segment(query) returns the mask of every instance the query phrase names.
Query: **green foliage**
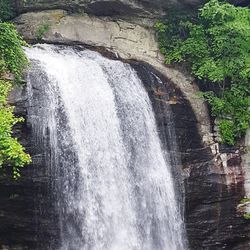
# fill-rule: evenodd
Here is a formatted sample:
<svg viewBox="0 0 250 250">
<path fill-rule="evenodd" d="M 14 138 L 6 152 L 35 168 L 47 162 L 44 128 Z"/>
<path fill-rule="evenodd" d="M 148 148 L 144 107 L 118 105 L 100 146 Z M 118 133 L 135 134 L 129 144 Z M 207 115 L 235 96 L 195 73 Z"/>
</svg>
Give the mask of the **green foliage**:
<svg viewBox="0 0 250 250">
<path fill-rule="evenodd" d="M 16 118 L 13 113 L 13 107 L 8 106 L 7 101 L 8 94 L 12 87 L 12 84 L 9 82 L 4 80 L 0 80 L 0 169 L 4 165 L 10 165 L 13 169 L 13 174 L 14 178 L 18 178 L 20 176 L 19 172 L 19 168 L 24 166 L 26 164 L 30 163 L 31 160 L 29 155 L 24 152 L 24 148 L 18 143 L 17 139 L 12 137 L 12 129 L 14 125 L 18 122 L 22 122 L 24 118 Z"/>
<path fill-rule="evenodd" d="M 250 213 L 246 213 L 243 215 L 244 219 L 250 220 Z"/>
<path fill-rule="evenodd" d="M 223 119 L 219 122 L 219 127 L 221 135 L 224 141 L 231 145 L 235 144 L 234 143 L 234 124 L 231 120 L 227 120 Z"/>
<path fill-rule="evenodd" d="M 203 95 L 211 106 L 212 115 L 220 119 L 219 126 L 223 142 L 230 144 L 235 144 L 235 140 L 244 135 L 246 130 L 249 126 L 250 116 L 249 106 L 250 106 L 250 16 L 250 10 L 246 8 L 236 7 L 227 3 L 221 3 L 217 0 L 210 0 L 199 12 L 198 16 L 178 15 L 173 18 L 169 18 L 164 22 L 158 22 L 155 26 L 158 32 L 159 42 L 161 52 L 165 55 L 166 63 L 176 62 L 178 63 L 183 62 L 189 66 L 191 71 L 195 77 L 206 83 L 208 82 L 219 85 L 219 91 L 207 92 Z"/>
<path fill-rule="evenodd" d="M 19 81 L 20 80 L 23 69 L 28 65 L 28 61 L 22 48 L 22 46 L 26 45 L 26 43 L 22 40 L 20 36 L 15 29 L 14 25 L 9 23 L 0 23 L 0 74 L 6 71 L 15 75 L 17 81 Z"/>
<path fill-rule="evenodd" d="M 0 21 L 4 21 L 9 20 L 14 17 L 15 14 L 11 5 L 10 0 L 0 0 Z"/>
<path fill-rule="evenodd" d="M 13 78 L 10 76 L 13 76 L 17 83 L 21 80 L 21 76 L 23 69 L 28 65 L 28 61 L 21 46 L 26 44 L 21 38 L 15 30 L 14 25 L 7 23 L 0 23 L 0 169 L 6 166 L 12 167 L 13 176 L 16 180 L 20 175 L 20 168 L 27 164 L 31 162 L 30 156 L 24 152 L 24 148 L 12 135 L 12 130 L 14 125 L 18 122 L 22 122 L 24 118 L 18 118 L 14 116 L 13 112 L 14 108 L 8 105 L 7 100 L 9 93 L 13 86 L 13 82 L 5 79 L 8 78 Z"/>
<path fill-rule="evenodd" d="M 240 203 L 243 204 L 247 202 L 250 202 L 250 198 L 244 198 L 240 200 Z"/>
<path fill-rule="evenodd" d="M 50 29 L 50 25 L 46 23 L 41 25 L 37 28 L 35 35 L 35 36 L 37 40 L 41 40 L 44 36 Z"/>
</svg>

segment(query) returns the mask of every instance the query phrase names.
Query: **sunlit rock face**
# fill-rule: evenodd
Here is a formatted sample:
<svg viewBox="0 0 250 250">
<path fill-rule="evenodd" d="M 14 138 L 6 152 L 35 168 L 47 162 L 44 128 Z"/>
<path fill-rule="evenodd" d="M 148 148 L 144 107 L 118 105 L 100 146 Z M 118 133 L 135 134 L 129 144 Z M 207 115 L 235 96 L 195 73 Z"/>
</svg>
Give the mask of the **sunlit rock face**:
<svg viewBox="0 0 250 250">
<path fill-rule="evenodd" d="M 82 15 L 71 14 L 67 11 L 61 10 L 46 10 L 48 11 L 30 12 L 22 14 L 15 19 L 15 21 L 18 31 L 23 35 L 25 39 L 33 43 L 37 43 L 36 32 L 39 27 L 47 22 L 50 26 L 49 31 L 45 33 L 42 42 L 53 43 L 58 44 L 58 43 L 71 45 L 76 44 L 81 44 L 93 47 L 100 51 L 107 51 L 114 53 L 114 57 L 126 60 L 133 60 L 142 61 L 149 64 L 167 78 L 171 80 L 183 93 L 190 103 L 197 119 L 197 125 L 203 142 L 207 145 L 213 144 L 212 135 L 210 131 L 210 122 L 206 106 L 202 99 L 196 97 L 198 89 L 197 85 L 193 83 L 193 79 L 179 70 L 169 67 L 164 64 L 164 59 L 159 51 L 154 29 L 152 28 L 154 21 L 143 18 L 143 23 L 134 23 L 130 20 L 114 20 L 109 17 L 104 19 L 99 17 L 91 16 L 86 14 Z"/>
</svg>

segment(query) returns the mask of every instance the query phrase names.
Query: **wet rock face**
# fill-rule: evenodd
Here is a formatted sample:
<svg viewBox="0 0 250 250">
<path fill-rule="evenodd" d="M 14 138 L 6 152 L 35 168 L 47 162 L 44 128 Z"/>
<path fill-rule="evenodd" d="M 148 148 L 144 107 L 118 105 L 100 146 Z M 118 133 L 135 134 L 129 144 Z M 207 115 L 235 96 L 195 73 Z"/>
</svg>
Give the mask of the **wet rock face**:
<svg viewBox="0 0 250 250">
<path fill-rule="evenodd" d="M 31 129 L 27 116 L 28 106 L 26 88 L 16 88 L 10 95 L 9 102 L 17 107 L 15 109 L 15 114 L 26 118 L 26 122 L 16 125 L 14 129 L 14 136 L 18 138 L 22 145 L 26 147 L 27 152 L 31 154 L 33 160 L 32 164 L 22 169 L 22 177 L 15 182 L 8 173 L 0 173 L 0 249 L 16 249 L 20 250 L 27 249 L 55 249 L 56 238 L 58 240 L 58 227 L 55 226 L 58 219 L 54 209 L 54 198 L 52 190 L 52 176 L 48 167 L 46 167 L 45 153 L 46 151 L 42 144 L 36 141 Z"/>
<path fill-rule="evenodd" d="M 236 208 L 242 198 L 245 194 L 242 169 L 240 163 L 229 165 L 224 169 L 221 162 L 215 162 L 212 156 L 209 157 L 205 161 L 202 159 L 190 162 L 186 165 L 190 175 L 185 179 L 186 213 L 186 225 L 188 237 L 189 239 L 190 249 L 245 249 L 249 249 L 249 244 L 250 240 L 249 235 L 249 222 L 243 219 L 241 215 L 237 214 L 237 210 Z M 237 161 L 241 160 L 239 154 L 237 157 Z M 230 170 L 230 174 L 226 172 Z M 227 178 L 231 175 L 231 178 Z"/>
<path fill-rule="evenodd" d="M 163 144 L 168 150 L 175 150 L 170 148 L 166 140 L 171 140 L 171 134 L 168 133 L 170 127 L 174 124 L 176 136 L 178 155 L 181 161 L 181 169 L 178 165 L 180 162 L 172 162 L 173 172 L 175 178 L 179 178 L 184 182 L 178 188 L 184 188 L 178 190 L 185 190 L 184 199 L 185 220 L 188 240 L 190 249 L 210 249 L 208 250 L 220 249 L 241 250 L 250 249 L 250 231 L 249 222 L 241 217 L 243 216 L 237 213 L 237 206 L 245 195 L 244 182 L 244 172 L 242 166 L 239 150 L 234 148 L 215 148 L 213 151 L 218 151 L 213 153 L 211 148 L 203 144 L 199 133 L 197 121 L 189 102 L 179 89 L 170 81 L 162 76 L 162 84 L 152 80 L 156 72 L 151 68 L 145 65 L 136 64 L 134 67 L 142 79 L 152 101 L 158 126 Z M 172 111 L 172 124 L 168 124 L 169 120 L 170 111 Z M 180 168 L 182 176 L 178 175 Z M 172 156 L 175 152 L 171 151 Z"/>
</svg>

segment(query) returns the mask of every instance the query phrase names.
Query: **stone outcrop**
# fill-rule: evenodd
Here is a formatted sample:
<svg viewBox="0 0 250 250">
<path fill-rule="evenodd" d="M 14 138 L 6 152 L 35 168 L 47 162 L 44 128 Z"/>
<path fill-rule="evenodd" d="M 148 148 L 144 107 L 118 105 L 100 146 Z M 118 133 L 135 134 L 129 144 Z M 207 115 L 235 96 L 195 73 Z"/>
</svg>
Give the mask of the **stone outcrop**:
<svg viewBox="0 0 250 250">
<path fill-rule="evenodd" d="M 187 11 L 192 11 L 192 9 L 197 8 L 207 1 L 204 0 L 137 0 L 12 0 L 14 6 L 18 14 L 30 11 L 38 11 L 56 9 L 61 9 L 66 10 L 72 12 L 83 12 L 87 13 L 91 15 L 99 16 L 120 17 L 126 18 L 127 17 L 133 17 L 158 18 L 167 14 L 168 10 L 173 9 L 183 9 Z M 229 0 L 227 1 L 238 5 L 247 6 L 249 5 L 248 0 Z"/>
<path fill-rule="evenodd" d="M 198 88 L 193 82 L 193 80 L 190 76 L 186 76 L 178 70 L 164 66 L 164 59 L 159 52 L 157 43 L 155 37 L 155 33 L 152 28 L 152 23 L 145 21 L 147 24 L 136 24 L 126 21 L 119 20 L 115 21 L 105 18 L 91 17 L 87 15 L 68 15 L 68 13 L 62 10 L 51 10 L 53 11 L 31 12 L 20 15 L 15 22 L 20 33 L 29 41 L 33 43 L 37 42 L 36 33 L 39 28 L 44 24 L 48 24 L 50 28 L 48 32 L 44 34 L 42 42 L 68 44 L 80 44 L 98 47 L 102 47 L 115 54 L 121 59 L 142 61 L 148 63 L 160 72 L 166 77 L 175 83 L 181 90 L 185 96 L 190 102 L 195 112 L 202 140 L 208 145 L 213 143 L 211 138 L 209 117 L 204 102 L 197 96 Z"/>
<path fill-rule="evenodd" d="M 51 247 L 50 249 L 55 249 L 55 243 L 58 236 L 58 230 L 55 226 L 57 219 L 54 208 L 52 186 L 52 176 L 50 170 L 46 165 L 44 156 L 45 150 L 41 143 L 37 142 L 31 131 L 31 124 L 29 123 L 27 114 L 28 110 L 27 93 L 25 88 L 18 87 L 12 91 L 9 99 L 9 103 L 15 106 L 15 114 L 26 118 L 25 122 L 17 124 L 14 129 L 14 135 L 26 148 L 27 152 L 31 154 L 32 158 L 32 164 L 22 169 L 22 178 L 15 182 L 7 172 L 0 174 L 0 250 L 19 250 L 44 249 Z M 46 248 L 42 247 L 46 245 Z"/>
<path fill-rule="evenodd" d="M 92 15 L 99 16 L 136 16 L 149 18 L 155 17 L 159 18 L 159 15 L 164 15 L 166 11 L 171 8 L 186 8 L 200 5 L 205 1 L 193 0 L 157 0 L 153 1 L 149 0 L 79 0 L 35 0 L 29 1 L 17 0 L 15 2 L 16 8 L 19 13 L 30 11 L 39 10 L 58 9 L 62 9 L 73 12 L 85 12 Z"/>
</svg>

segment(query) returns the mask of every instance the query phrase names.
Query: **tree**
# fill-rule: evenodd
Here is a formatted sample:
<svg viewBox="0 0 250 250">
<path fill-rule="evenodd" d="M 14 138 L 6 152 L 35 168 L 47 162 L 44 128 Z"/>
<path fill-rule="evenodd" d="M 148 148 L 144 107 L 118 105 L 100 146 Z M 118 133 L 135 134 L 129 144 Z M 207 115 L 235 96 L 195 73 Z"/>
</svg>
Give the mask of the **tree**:
<svg viewBox="0 0 250 250">
<path fill-rule="evenodd" d="M 222 3 L 217 0 L 211 0 L 201 8 L 197 16 L 190 16 L 182 15 L 178 16 L 173 19 L 169 18 L 163 22 L 158 22 L 155 26 L 158 31 L 158 35 L 161 52 L 165 55 L 166 63 L 176 62 L 178 63 L 185 62 L 189 67 L 193 75 L 204 83 L 211 83 L 219 86 L 219 91 L 213 91 L 205 92 L 203 95 L 210 105 L 213 116 L 219 118 L 219 126 L 222 139 L 224 143 L 235 144 L 237 138 L 242 137 L 249 126 L 250 116 L 249 105 L 250 107 L 250 20 L 250 11 L 248 8 L 236 7 L 228 3 Z"/>
</svg>

